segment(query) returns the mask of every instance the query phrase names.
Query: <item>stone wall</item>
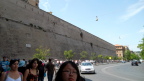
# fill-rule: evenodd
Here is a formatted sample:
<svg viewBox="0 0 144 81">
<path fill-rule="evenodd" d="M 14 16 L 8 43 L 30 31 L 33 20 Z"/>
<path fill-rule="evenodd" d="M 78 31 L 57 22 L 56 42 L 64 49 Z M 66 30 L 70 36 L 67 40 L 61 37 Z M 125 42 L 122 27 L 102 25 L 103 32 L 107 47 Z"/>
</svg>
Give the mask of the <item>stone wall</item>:
<svg viewBox="0 0 144 81">
<path fill-rule="evenodd" d="M 115 56 L 116 54 L 115 50 L 116 52 L 115 46 L 98 37 L 95 36 L 75 26 L 70 23 L 63 20 L 55 16 L 37 8 L 37 7 L 31 5 L 21 0 L 0 0 L 0 55 L 3 56 L 8 56 L 11 58 L 24 58 L 28 59 L 32 57 L 32 56 L 35 52 L 35 49 L 41 46 L 52 49 L 51 50 L 51 57 L 60 59 L 64 59 L 63 54 L 64 50 L 72 50 L 76 53 L 75 58 L 75 59 L 79 59 L 80 55 L 78 54 L 82 51 L 87 51 L 90 55 L 90 53 L 95 52 L 98 54 Z M 26 44 L 31 45 L 31 47 L 26 47 Z"/>
</svg>

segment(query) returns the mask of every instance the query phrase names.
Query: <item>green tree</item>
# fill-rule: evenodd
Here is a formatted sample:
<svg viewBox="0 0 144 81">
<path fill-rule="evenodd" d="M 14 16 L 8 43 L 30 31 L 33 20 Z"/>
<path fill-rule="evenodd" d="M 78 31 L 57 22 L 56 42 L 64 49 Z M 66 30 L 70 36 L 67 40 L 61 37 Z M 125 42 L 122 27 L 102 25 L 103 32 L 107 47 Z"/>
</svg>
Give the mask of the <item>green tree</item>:
<svg viewBox="0 0 144 81">
<path fill-rule="evenodd" d="M 35 49 L 37 50 L 35 50 L 36 52 L 33 56 L 33 58 L 37 58 L 43 60 L 45 60 L 48 56 L 52 55 L 48 52 L 50 52 L 50 49 L 44 48 L 41 46 Z"/>
<path fill-rule="evenodd" d="M 85 51 L 82 51 L 80 54 L 81 57 L 80 58 L 84 60 L 88 55 L 89 54 Z"/>
<path fill-rule="evenodd" d="M 144 58 L 144 37 L 143 37 L 141 42 L 142 43 L 138 44 L 137 48 L 140 48 L 141 50 L 140 55 L 143 60 Z"/>
<path fill-rule="evenodd" d="M 142 38 L 142 41 L 139 41 L 142 43 L 138 44 L 137 48 L 141 48 L 139 49 L 144 50 L 144 38 Z"/>
<path fill-rule="evenodd" d="M 112 60 L 114 60 L 114 56 L 110 56 Z"/>
<path fill-rule="evenodd" d="M 107 60 L 109 59 L 109 56 L 103 56 L 104 59 Z"/>
<path fill-rule="evenodd" d="M 131 61 L 131 54 L 130 50 L 126 50 L 124 53 L 124 54 L 123 58 L 129 61 L 130 59 Z"/>
<path fill-rule="evenodd" d="M 95 53 L 91 53 L 90 59 L 92 60 L 96 60 L 97 56 L 97 54 Z"/>
<path fill-rule="evenodd" d="M 103 56 L 104 61 L 103 59 L 104 62 L 109 62 L 106 60 L 108 60 L 110 56 Z"/>
<path fill-rule="evenodd" d="M 103 55 L 99 54 L 101 55 L 98 55 L 98 60 L 102 62 L 103 62 Z"/>
<path fill-rule="evenodd" d="M 98 55 L 98 58 L 101 59 L 103 58 L 103 55 L 99 54 L 101 55 Z"/>
<path fill-rule="evenodd" d="M 75 54 L 72 50 L 68 50 L 70 51 L 64 51 L 64 55 L 67 60 L 72 60 L 72 59 Z"/>
<path fill-rule="evenodd" d="M 114 55 L 113 60 L 118 60 L 118 58 L 119 57 L 115 56 Z"/>
<path fill-rule="evenodd" d="M 132 53 L 131 56 L 131 60 L 136 59 L 134 60 L 139 60 L 141 58 L 139 56 L 134 53 Z"/>
<path fill-rule="evenodd" d="M 143 49 L 140 53 L 141 58 L 144 60 L 144 51 Z"/>
<path fill-rule="evenodd" d="M 122 58 L 123 57 L 118 57 L 118 60 L 121 60 Z"/>
</svg>

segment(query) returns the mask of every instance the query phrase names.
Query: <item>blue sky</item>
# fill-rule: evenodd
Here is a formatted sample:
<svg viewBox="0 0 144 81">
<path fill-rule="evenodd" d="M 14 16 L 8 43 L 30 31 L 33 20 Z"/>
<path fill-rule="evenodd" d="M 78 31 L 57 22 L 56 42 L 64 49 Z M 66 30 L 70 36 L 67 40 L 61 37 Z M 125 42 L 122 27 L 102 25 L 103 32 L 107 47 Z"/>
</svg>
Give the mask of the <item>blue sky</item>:
<svg viewBox="0 0 144 81">
<path fill-rule="evenodd" d="M 140 50 L 137 46 L 140 42 L 141 40 L 144 36 L 144 0 L 40 0 L 39 7 L 39 8 L 47 12 L 52 12 L 52 14 L 74 25 L 106 41 L 114 45 L 116 44 L 128 46 L 130 50 L 135 51 L 140 51 Z M 98 17 L 98 21 L 96 21 L 96 16 Z"/>
</svg>

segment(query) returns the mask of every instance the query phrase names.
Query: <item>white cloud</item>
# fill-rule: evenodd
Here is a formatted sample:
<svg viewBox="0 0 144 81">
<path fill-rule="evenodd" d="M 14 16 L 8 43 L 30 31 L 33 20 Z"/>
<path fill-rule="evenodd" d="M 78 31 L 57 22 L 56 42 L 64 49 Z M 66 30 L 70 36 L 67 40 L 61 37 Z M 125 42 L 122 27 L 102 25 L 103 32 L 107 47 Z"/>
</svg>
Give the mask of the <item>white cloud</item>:
<svg viewBox="0 0 144 81">
<path fill-rule="evenodd" d="M 144 10 L 144 0 L 139 0 L 138 2 L 134 4 L 129 6 L 127 10 L 127 13 L 125 15 L 121 16 L 121 19 L 126 20 L 127 20 L 132 17 L 134 16 L 143 10 Z"/>
<path fill-rule="evenodd" d="M 50 7 L 49 0 L 40 0 L 40 4 L 41 4 L 43 8 L 41 8 L 45 11 L 50 11 L 51 5 Z"/>
</svg>

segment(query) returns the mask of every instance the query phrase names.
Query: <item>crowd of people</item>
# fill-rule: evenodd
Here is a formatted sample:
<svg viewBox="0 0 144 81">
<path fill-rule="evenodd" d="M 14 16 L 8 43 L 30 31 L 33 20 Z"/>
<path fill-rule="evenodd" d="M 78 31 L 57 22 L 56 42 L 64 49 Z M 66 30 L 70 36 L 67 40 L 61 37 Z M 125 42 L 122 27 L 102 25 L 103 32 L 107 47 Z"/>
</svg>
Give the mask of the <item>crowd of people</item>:
<svg viewBox="0 0 144 81">
<path fill-rule="evenodd" d="M 49 59 L 49 62 L 46 64 L 45 64 L 41 61 L 39 59 L 35 58 L 27 62 L 26 63 L 25 59 L 21 60 L 17 59 L 11 59 L 9 62 L 6 57 L 3 57 L 3 61 L 0 62 L 0 81 L 44 81 L 44 76 L 45 78 L 47 74 L 48 81 L 84 81 L 86 80 L 82 77 L 80 75 L 78 67 L 74 62 L 70 61 L 66 61 L 60 65 L 58 71 L 56 71 L 55 66 L 52 61 L 52 59 Z M 55 78 L 53 78 L 53 76 L 55 73 Z"/>
</svg>

